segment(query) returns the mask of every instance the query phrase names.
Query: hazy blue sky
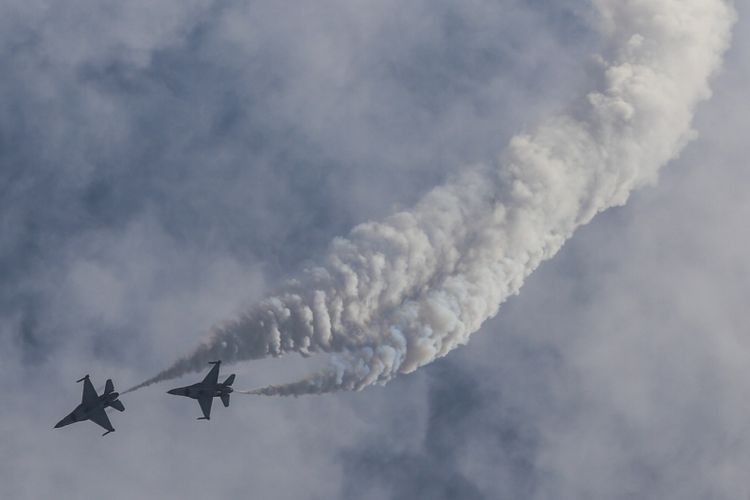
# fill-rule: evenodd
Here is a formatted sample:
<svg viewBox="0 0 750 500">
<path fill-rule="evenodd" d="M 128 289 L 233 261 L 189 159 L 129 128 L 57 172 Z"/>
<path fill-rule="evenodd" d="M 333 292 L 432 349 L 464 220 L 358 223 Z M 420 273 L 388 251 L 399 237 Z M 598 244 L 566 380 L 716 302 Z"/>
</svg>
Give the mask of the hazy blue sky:
<svg viewBox="0 0 750 500">
<path fill-rule="evenodd" d="M 464 165 L 496 158 L 513 134 L 528 129 L 596 83 L 593 57 L 601 41 L 591 27 L 589 1 L 503 0 L 380 2 L 330 0 L 294 6 L 280 2 L 4 0 L 0 6 L 0 381 L 0 497 L 10 499 L 77 498 L 564 499 L 735 499 L 750 497 L 750 344 L 747 305 L 750 289 L 747 145 L 750 48 L 747 1 L 737 2 L 740 19 L 712 100 L 701 106 L 695 124 L 700 136 L 664 171 L 659 185 L 637 193 L 626 207 L 610 210 L 582 229 L 554 260 L 545 263 L 466 347 L 383 388 L 294 399 L 235 396 L 231 408 L 215 407 L 211 423 L 197 422 L 197 403 L 163 393 L 196 377 L 153 386 L 123 397 L 126 413 L 111 415 L 117 432 L 103 439 L 94 423 L 51 429 L 81 398 L 76 379 L 89 372 L 99 387 L 111 376 L 120 390 L 150 376 L 192 348 L 212 325 L 234 315 L 323 253 L 329 241 L 359 223 L 409 205 Z M 222 367 L 236 373 L 239 389 L 292 380 L 308 372 L 317 361 L 292 358 Z"/>
</svg>

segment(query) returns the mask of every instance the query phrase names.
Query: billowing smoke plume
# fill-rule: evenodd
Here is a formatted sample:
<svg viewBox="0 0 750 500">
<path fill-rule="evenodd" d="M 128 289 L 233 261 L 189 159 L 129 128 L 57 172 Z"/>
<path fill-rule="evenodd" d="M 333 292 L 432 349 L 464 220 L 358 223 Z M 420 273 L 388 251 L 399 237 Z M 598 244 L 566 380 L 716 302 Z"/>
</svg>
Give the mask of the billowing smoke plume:
<svg viewBox="0 0 750 500">
<path fill-rule="evenodd" d="M 708 79 L 719 67 L 723 51 L 727 48 L 734 15 L 731 6 L 722 0 L 594 0 L 604 37 L 608 42 L 607 55 L 601 57 L 602 88 L 585 96 L 569 114 L 550 118 L 531 134 L 515 136 L 497 164 L 467 167 L 459 177 L 427 194 L 412 210 L 397 213 L 381 222 L 369 222 L 355 227 L 348 237 L 334 240 L 322 266 L 310 269 L 234 321 L 218 327 L 199 349 L 141 386 L 204 368 L 207 360 L 247 360 L 289 353 L 331 353 L 329 368 L 301 382 L 259 389 L 256 394 L 294 395 L 347 389 L 356 390 L 413 371 L 465 343 L 509 296 L 518 292 L 526 277 L 544 260 L 553 256 L 578 227 L 590 221 L 600 211 L 626 202 L 632 189 L 654 182 L 660 167 L 676 156 L 693 135 L 690 126 L 695 104 L 709 96 Z"/>
</svg>

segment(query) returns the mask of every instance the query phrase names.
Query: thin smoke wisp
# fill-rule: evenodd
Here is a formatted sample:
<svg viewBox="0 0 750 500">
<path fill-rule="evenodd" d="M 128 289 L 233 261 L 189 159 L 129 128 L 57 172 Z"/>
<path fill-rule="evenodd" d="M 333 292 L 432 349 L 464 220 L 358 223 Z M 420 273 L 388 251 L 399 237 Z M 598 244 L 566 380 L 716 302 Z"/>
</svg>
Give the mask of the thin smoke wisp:
<svg viewBox="0 0 750 500">
<path fill-rule="evenodd" d="M 695 134 L 690 127 L 696 104 L 710 96 L 709 84 L 729 43 L 735 14 L 731 4 L 723 0 L 594 0 L 600 30 L 607 44 L 601 59 L 601 88 L 585 89 L 569 113 L 548 118 L 530 133 L 514 137 L 496 164 L 467 167 L 453 180 L 432 190 L 411 209 L 397 213 L 382 221 L 360 224 L 345 238 L 335 239 L 321 264 L 304 272 L 238 318 L 216 328 L 196 350 L 134 389 L 204 368 L 208 360 L 240 361 L 293 353 L 329 353 L 328 368 L 298 382 L 251 391 L 263 395 L 295 395 L 361 389 L 372 384 L 384 384 L 399 374 L 412 372 L 467 342 L 486 320 L 494 316 L 505 299 L 518 292 L 524 281 L 543 261 L 554 256 L 576 229 L 607 208 L 625 203 L 633 190 L 655 182 L 660 167 L 676 157 Z"/>
</svg>

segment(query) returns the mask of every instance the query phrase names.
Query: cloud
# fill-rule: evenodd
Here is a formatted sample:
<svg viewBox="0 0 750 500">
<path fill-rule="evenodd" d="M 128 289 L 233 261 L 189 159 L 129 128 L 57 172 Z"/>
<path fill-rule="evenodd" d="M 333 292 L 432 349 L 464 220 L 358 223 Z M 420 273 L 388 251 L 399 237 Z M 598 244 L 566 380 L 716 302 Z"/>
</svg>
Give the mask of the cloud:
<svg viewBox="0 0 750 500">
<path fill-rule="evenodd" d="M 187 349 L 216 319 L 228 317 L 322 252 L 331 238 L 364 221 L 409 205 L 463 164 L 490 161 L 512 134 L 525 130 L 594 81 L 590 56 L 600 41 L 584 19 L 589 8 L 578 2 L 422 2 L 406 12 L 401 4 L 380 4 L 379 24 L 370 21 L 373 12 L 330 2 L 320 12 L 294 12 L 226 3 L 197 5 L 177 14 L 131 3 L 115 14 L 83 1 L 54 12 L 43 2 L 3 3 L 0 66 L 0 374 L 6 399 L 0 410 L 0 493 L 9 498 L 151 497 L 174 498 L 235 497 L 246 492 L 264 498 L 345 498 L 345 485 L 368 484 L 344 460 L 364 456 L 377 435 L 381 455 L 424 458 L 430 391 L 454 377 L 470 377 L 478 383 L 482 402 L 458 420 L 466 444 L 444 465 L 436 455 L 432 464 L 454 471 L 482 495 L 492 499 L 513 490 L 522 498 L 584 498 L 598 491 L 609 497 L 742 498 L 748 448 L 745 443 L 742 326 L 746 268 L 742 257 L 745 116 L 740 111 L 748 76 L 744 4 L 740 9 L 739 38 L 711 102 L 703 107 L 696 126 L 703 137 L 670 169 L 657 189 L 637 196 L 634 204 L 598 219 L 537 274 L 472 343 L 446 359 L 461 375 L 439 365 L 364 393 L 311 398 L 235 401 L 208 426 L 196 426 L 193 407 L 166 398 L 159 388 L 132 394 L 106 443 L 85 423 L 61 433 L 49 429 L 79 396 L 74 381 L 84 370 L 99 380 L 112 375 L 120 388 L 161 366 L 176 349 Z M 619 381 L 642 371 L 633 388 L 653 385 L 687 404 L 669 404 L 635 427 L 622 414 Z M 350 79 L 365 87 L 337 89 L 303 49 L 326 35 L 348 52 Z M 238 367 L 238 382 L 247 385 L 301 376 L 308 367 L 292 358 Z M 88 265 L 119 282 L 125 300 L 100 306 L 90 294 L 96 279 L 72 278 Z M 348 12 L 337 23 L 372 24 L 383 45 L 330 28 L 337 6 Z M 416 486 L 403 476 L 390 476 L 398 485 L 370 484 L 370 498 L 387 498 Z M 609 308 L 638 296 L 628 316 L 610 322 Z M 620 360 L 616 371 L 579 353 L 598 351 Z M 712 321 L 685 340 L 683 327 L 705 313 Z M 588 444 L 607 443 L 595 460 L 581 450 Z M 449 442 L 451 429 L 433 425 L 432 437 Z M 610 352 L 605 346 L 620 336 L 636 340 Z M 319 95 L 323 104 L 299 108 L 303 97 Z M 501 440 L 502 432 L 523 436 L 518 447 Z M 704 283 L 700 297 L 687 300 L 694 283 Z M 667 329 L 660 321 L 692 313 Z M 686 211 L 704 221 L 679 224 Z M 507 430 L 489 424 L 507 414 Z M 668 363 L 676 346 L 689 354 Z M 654 296 L 668 314 L 653 313 Z M 670 280 L 693 273 L 678 288 Z M 722 384 L 692 384 L 712 377 Z M 700 376 L 680 378 L 697 366 Z M 620 426 L 629 431 L 606 441 Z M 659 344 L 647 344 L 664 327 Z M 657 282 L 653 296 L 641 294 Z M 255 46 L 244 39 L 257 32 Z"/>
<path fill-rule="evenodd" d="M 380 431 L 395 433 L 391 436 L 374 435 L 343 453 L 344 480 L 342 494 L 343 498 L 389 498 L 396 499 L 419 498 L 463 498 L 472 499 L 506 497 L 529 498 L 534 489 L 535 477 L 532 473 L 536 447 L 534 436 L 523 430 L 524 424 L 509 412 L 495 411 L 504 407 L 502 395 L 489 386 L 483 386 L 469 373 L 450 361 L 439 361 L 430 371 L 426 427 L 420 435 L 422 441 L 405 449 L 390 442 L 401 438 L 402 434 L 390 429 Z M 493 451 L 486 464 L 488 476 L 496 487 L 492 492 L 486 491 L 476 477 L 475 468 L 464 463 L 468 451 L 481 441 Z"/>
</svg>

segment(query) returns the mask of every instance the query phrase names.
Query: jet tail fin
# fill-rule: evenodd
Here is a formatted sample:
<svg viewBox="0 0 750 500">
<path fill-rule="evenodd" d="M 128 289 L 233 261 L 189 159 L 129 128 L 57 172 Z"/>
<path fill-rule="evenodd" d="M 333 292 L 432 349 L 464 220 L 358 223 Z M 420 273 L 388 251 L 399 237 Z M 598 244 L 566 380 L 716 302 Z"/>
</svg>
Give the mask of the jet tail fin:
<svg viewBox="0 0 750 500">
<path fill-rule="evenodd" d="M 83 377 L 77 380 L 76 382 L 79 383 L 89 378 L 89 375 L 88 374 Z"/>
<path fill-rule="evenodd" d="M 118 399 L 119 400 L 112 401 L 109 405 L 119 411 L 122 412 L 126 409 L 125 408 L 122 402 Z"/>
<path fill-rule="evenodd" d="M 222 394 L 221 397 L 222 402 L 225 407 L 228 407 L 230 403 L 230 395 L 228 394 Z"/>
<path fill-rule="evenodd" d="M 105 389 L 104 394 L 108 394 L 112 392 L 114 392 L 114 386 L 112 380 L 113 379 L 107 379 L 105 386 Z"/>
<path fill-rule="evenodd" d="M 224 381 L 223 385 L 227 386 L 231 386 L 233 383 L 235 379 L 235 374 L 231 374 L 231 375 L 227 377 L 228 378 Z"/>
</svg>

